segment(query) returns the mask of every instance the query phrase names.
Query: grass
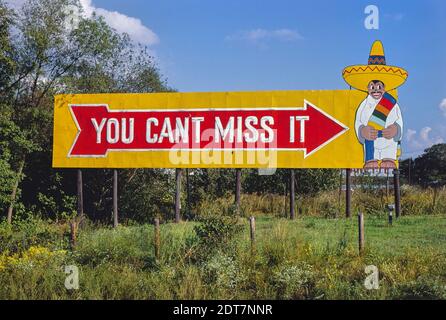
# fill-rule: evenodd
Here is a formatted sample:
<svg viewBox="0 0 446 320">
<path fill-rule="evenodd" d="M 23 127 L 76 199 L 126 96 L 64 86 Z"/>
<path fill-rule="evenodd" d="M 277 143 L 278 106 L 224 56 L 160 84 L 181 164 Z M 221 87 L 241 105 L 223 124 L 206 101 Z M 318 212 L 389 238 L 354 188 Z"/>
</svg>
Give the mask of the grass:
<svg viewBox="0 0 446 320">
<path fill-rule="evenodd" d="M 0 299 L 446 299 L 446 191 L 441 190 L 436 205 L 432 205 L 432 190 L 408 189 L 403 192 L 403 215 L 389 227 L 383 207 L 383 198 L 375 195 L 355 192 L 353 207 L 365 213 L 365 250 L 362 255 L 358 254 L 357 217 L 346 219 L 341 216 L 337 192 L 326 193 L 310 197 L 300 197 L 298 203 L 304 209 L 294 222 L 283 217 L 286 209 L 284 197 L 244 195 L 242 199 L 242 217 L 232 226 L 233 219 L 218 219 L 222 214 L 231 215 L 232 199 L 224 198 L 198 205 L 197 213 L 205 222 L 161 223 L 161 256 L 157 260 L 154 255 L 154 229 L 152 225 L 138 225 L 120 226 L 116 229 L 86 223 L 80 230 L 75 251 L 69 250 L 69 223 L 57 223 L 35 218 L 16 222 L 13 226 L 0 222 Z M 67 290 L 64 285 L 66 275 L 63 270 L 68 264 L 79 267 L 79 290 Z M 370 264 L 379 268 L 379 290 L 367 290 L 364 285 L 365 269 Z M 250 242 L 248 216 L 256 216 L 256 244 L 253 251 Z"/>
<path fill-rule="evenodd" d="M 387 217 L 365 216 L 365 242 L 367 247 L 386 255 L 395 255 L 402 254 L 410 249 L 432 249 L 446 254 L 446 217 L 442 215 L 435 216 L 410 216 L 402 217 L 395 221 L 392 226 L 388 225 Z M 328 219 L 317 217 L 304 217 L 291 221 L 265 216 L 257 217 L 257 237 L 261 242 L 269 236 L 272 230 L 280 225 L 290 237 L 298 238 L 302 241 L 310 243 L 316 248 L 320 249 L 338 245 L 341 240 L 350 245 L 356 246 L 358 241 L 358 225 L 356 216 L 350 219 Z"/>
<path fill-rule="evenodd" d="M 445 234 L 446 216 L 408 216 L 399 218 L 390 228 L 385 217 L 367 216 L 365 221 L 366 251 L 362 257 L 357 252 L 357 219 L 330 219 L 308 216 L 300 217 L 294 221 L 268 216 L 257 216 L 256 251 L 251 253 L 248 222 L 243 218 L 239 221 L 244 230 L 233 239 L 231 250 L 216 252 L 200 263 L 192 263 L 183 257 L 188 248 L 187 242 L 194 233 L 195 222 L 185 222 L 178 224 L 165 224 L 161 226 L 162 244 L 160 261 L 155 261 L 153 243 L 153 225 L 121 227 L 114 230 L 109 228 L 89 229 L 81 232 L 76 250 L 72 253 L 56 249 L 43 249 L 35 246 L 14 255 L 4 253 L 0 263 L 0 299 L 246 299 L 339 299 L 446 298 L 446 239 Z M 80 269 L 80 289 L 73 291 L 66 290 L 63 284 L 66 276 L 63 272 L 63 265 L 76 264 Z M 380 270 L 380 290 L 368 290 L 364 288 L 365 265 L 375 264 Z"/>
</svg>

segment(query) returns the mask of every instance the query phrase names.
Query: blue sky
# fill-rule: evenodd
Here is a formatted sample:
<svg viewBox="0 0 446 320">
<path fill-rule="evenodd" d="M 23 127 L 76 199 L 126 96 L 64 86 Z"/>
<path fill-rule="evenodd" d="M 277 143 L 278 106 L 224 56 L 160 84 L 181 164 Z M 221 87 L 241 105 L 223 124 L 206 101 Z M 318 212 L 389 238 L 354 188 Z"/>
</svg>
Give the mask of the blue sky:
<svg viewBox="0 0 446 320">
<path fill-rule="evenodd" d="M 409 80 L 399 91 L 399 99 L 405 123 L 403 149 L 405 156 L 416 155 L 435 142 L 446 142 L 446 27 L 446 0 L 395 0 L 391 1 L 333 0 L 290 1 L 232 0 L 79 0 L 89 11 L 94 10 L 103 15 L 110 24 L 120 31 L 126 31 L 136 40 L 149 46 L 156 56 L 162 72 L 168 79 L 169 85 L 180 91 L 223 91 L 301 89 L 347 89 L 341 75 L 342 68 L 348 65 L 366 63 L 370 46 L 375 39 L 383 40 L 388 64 L 400 66 L 409 71 Z M 368 30 L 364 27 L 365 7 L 372 4 L 379 8 L 380 30 Z M 18 2 L 24 0 L 8 0 Z"/>
</svg>

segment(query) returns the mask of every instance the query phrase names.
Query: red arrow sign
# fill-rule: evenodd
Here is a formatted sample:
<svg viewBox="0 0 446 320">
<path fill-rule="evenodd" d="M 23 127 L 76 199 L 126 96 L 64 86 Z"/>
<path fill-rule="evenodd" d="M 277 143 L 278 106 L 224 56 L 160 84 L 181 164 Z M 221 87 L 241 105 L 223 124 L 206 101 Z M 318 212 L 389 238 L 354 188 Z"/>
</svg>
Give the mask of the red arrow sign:
<svg viewBox="0 0 446 320">
<path fill-rule="evenodd" d="M 303 108 L 297 108 L 209 109 L 154 110 L 109 110 L 107 105 L 70 105 L 71 112 L 78 129 L 78 133 L 69 153 L 68 157 L 96 157 L 105 156 L 108 151 L 118 151 L 215 150 L 303 150 L 305 157 L 321 148 L 348 130 L 346 126 L 306 100 Z"/>
</svg>

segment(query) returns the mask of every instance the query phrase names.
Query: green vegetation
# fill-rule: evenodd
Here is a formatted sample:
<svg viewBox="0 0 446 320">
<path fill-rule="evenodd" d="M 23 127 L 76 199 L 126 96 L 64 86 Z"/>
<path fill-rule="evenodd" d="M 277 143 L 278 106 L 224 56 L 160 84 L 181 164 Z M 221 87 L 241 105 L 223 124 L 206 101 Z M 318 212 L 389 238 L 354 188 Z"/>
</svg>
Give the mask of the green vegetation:
<svg viewBox="0 0 446 320">
<path fill-rule="evenodd" d="M 251 249 L 248 220 L 244 217 L 236 219 L 231 216 L 212 213 L 201 217 L 198 222 L 168 223 L 161 224 L 161 255 L 158 261 L 154 255 L 154 225 L 127 225 L 113 229 L 84 222 L 81 227 L 75 250 L 69 250 L 69 228 L 67 223 L 44 221 L 38 218 L 29 218 L 13 225 L 3 223 L 0 227 L 0 299 L 272 299 L 446 299 L 446 215 L 403 215 L 389 227 L 386 214 L 365 214 L 365 233 L 366 249 L 362 256 L 357 253 L 357 218 L 329 218 L 316 214 L 304 215 L 293 221 L 259 212 L 257 216 L 256 247 Z M 67 290 L 64 286 L 66 265 L 77 265 L 80 270 L 80 290 Z M 364 286 L 366 265 L 378 266 L 380 281 L 378 290 L 367 290 Z M 244 195 L 244 202 L 257 202 L 256 198 Z"/>
<path fill-rule="evenodd" d="M 183 224 L 172 224 L 175 180 L 172 170 L 156 169 L 119 170 L 119 227 L 111 230 L 112 170 L 95 169 L 83 170 L 84 194 L 84 217 L 76 217 L 76 170 L 56 170 L 51 167 L 53 107 L 55 94 L 139 92 L 147 93 L 173 91 L 161 74 L 149 49 L 130 40 L 128 35 L 119 33 L 97 15 L 72 17 L 81 8 L 78 0 L 27 0 L 21 9 L 14 10 L 0 0 L 0 299 L 270 299 L 327 299 L 446 298 L 445 220 L 446 206 L 446 143 L 433 146 L 419 157 L 402 162 L 402 217 L 391 227 L 387 226 L 385 206 L 393 201 L 392 192 L 386 192 L 381 178 L 364 174 L 354 178 L 352 209 L 366 214 L 366 250 L 362 256 L 358 256 L 356 219 L 344 220 L 344 195 L 339 182 L 342 177 L 339 170 L 296 170 L 297 221 L 286 220 L 289 210 L 289 171 L 281 168 L 273 175 L 260 177 L 254 169 L 242 169 L 242 195 L 240 216 L 236 216 L 233 198 L 236 172 L 230 169 L 189 169 L 188 184 L 183 178 L 181 200 Z M 380 268 L 380 290 L 365 290 L 364 285 L 364 267 L 370 263 Z M 64 286 L 66 265 L 77 265 L 80 270 L 80 290 L 68 291 Z M 161 218 L 161 257 L 154 257 L 152 220 L 155 216 Z M 247 218 L 252 215 L 257 218 L 256 248 L 252 252 L 249 238 Z M 72 251 L 70 243 L 70 222 L 80 221 L 77 243 Z"/>
</svg>

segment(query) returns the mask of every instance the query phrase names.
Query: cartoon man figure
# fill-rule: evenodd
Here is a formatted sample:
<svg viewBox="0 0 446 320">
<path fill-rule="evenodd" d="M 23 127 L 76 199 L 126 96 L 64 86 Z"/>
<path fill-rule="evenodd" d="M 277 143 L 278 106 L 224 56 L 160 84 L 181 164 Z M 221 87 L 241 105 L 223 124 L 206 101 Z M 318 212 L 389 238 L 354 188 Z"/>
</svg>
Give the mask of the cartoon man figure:
<svg viewBox="0 0 446 320">
<path fill-rule="evenodd" d="M 396 100 L 389 92 L 402 85 L 406 80 L 408 76 L 407 71 L 401 68 L 393 66 L 387 66 L 382 43 L 379 41 L 375 41 L 372 46 L 368 62 L 368 65 L 358 65 L 346 67 L 343 71 L 343 78 L 351 87 L 368 93 L 367 97 L 360 105 L 356 112 L 355 129 L 359 142 L 364 146 L 364 169 L 393 169 L 397 168 L 398 160 L 401 153 L 400 146 L 403 129 L 403 122 L 400 108 Z"/>
</svg>

